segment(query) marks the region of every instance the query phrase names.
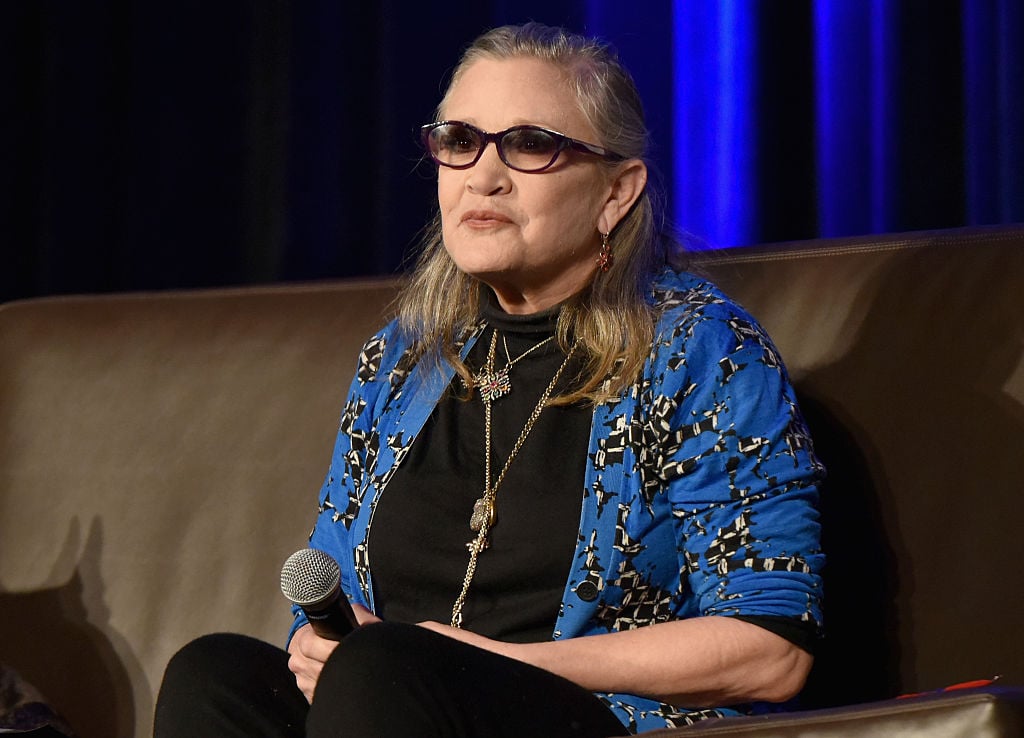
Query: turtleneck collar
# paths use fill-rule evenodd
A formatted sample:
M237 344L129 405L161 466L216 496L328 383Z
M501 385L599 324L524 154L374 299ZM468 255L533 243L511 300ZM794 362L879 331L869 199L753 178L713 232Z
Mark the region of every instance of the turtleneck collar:
M489 289L483 289L482 293L481 308L481 318L490 325L505 333L516 334L552 334L555 330L561 308L560 304L539 312L525 315L515 315L506 313L500 306L494 293Z

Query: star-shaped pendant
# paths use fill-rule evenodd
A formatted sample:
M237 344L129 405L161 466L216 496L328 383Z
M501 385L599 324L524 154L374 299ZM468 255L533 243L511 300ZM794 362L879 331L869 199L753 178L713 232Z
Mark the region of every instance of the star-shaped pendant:
M492 373L482 371L474 377L474 383L479 390L482 398L484 402L491 402L510 393L511 385L507 367Z

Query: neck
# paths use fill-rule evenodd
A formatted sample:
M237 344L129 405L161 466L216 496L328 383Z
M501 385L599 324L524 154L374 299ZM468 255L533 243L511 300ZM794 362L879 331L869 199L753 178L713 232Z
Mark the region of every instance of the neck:
M502 310L511 315L532 315L556 307L584 289L593 281L595 269L588 265L579 276L574 274L560 280L546 283L539 289L526 288L497 280L488 280L484 282L490 288Z

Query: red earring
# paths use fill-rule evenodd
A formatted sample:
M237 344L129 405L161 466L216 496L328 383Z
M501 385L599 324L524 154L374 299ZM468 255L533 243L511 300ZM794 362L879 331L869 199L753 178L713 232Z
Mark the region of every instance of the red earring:
M614 262L614 258L609 240L609 233L601 233L602 242L598 257L596 261L598 268L601 272L608 272Z

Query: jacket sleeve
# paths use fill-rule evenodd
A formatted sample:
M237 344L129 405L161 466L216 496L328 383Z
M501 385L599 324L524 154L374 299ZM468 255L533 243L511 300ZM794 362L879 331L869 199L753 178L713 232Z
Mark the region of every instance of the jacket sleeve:
M818 485L825 471L813 453L810 439L785 369L775 347L760 326L739 307L722 297L683 314L671 322L671 334L659 344L656 380L651 399L654 414L662 416L654 426L662 429L659 483L666 485L676 523L677 539L692 612L707 615L781 616L810 622L820 628L821 570L823 566L817 506Z

